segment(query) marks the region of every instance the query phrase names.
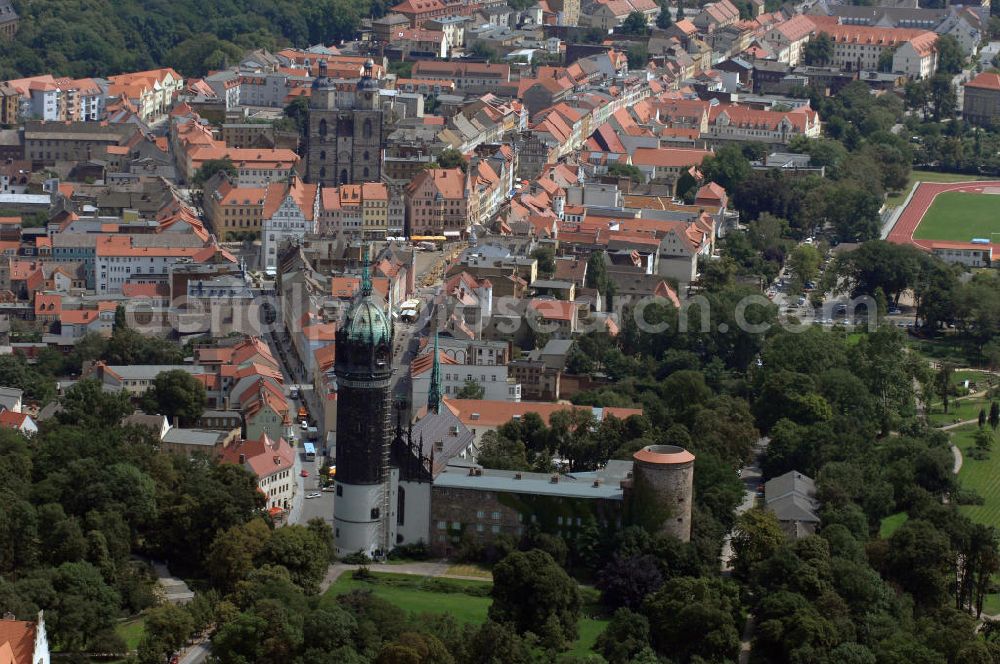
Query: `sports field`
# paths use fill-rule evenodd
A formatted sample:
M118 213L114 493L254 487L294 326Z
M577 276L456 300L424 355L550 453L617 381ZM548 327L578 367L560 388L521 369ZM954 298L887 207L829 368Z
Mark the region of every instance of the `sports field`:
M984 238L1000 242L1000 195L965 192L943 192L938 194L933 203L921 220L913 235L913 239L926 240L968 242L975 238Z

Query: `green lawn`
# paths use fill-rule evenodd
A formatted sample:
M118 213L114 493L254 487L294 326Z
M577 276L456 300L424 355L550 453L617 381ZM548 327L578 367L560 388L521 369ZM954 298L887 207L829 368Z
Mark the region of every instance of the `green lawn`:
M1000 234L1000 198L992 195L958 192L943 192L937 196L914 233L914 238L918 239L968 242L975 238L991 239L996 234Z
M115 628L116 633L124 639L130 651L134 651L137 647L144 633L144 617L141 616L118 623Z
M906 512L900 512L884 518L881 522L879 532L879 537L883 539L887 539L900 527L908 520L909 516Z
M953 430L951 440L963 452L963 464L959 474L959 480L963 488L975 490L986 502L982 505L969 505L961 506L961 511L977 522L1000 527L1000 445L995 446L987 460L975 460L966 453L973 445L974 434L978 428L975 424Z
M978 428L975 424L951 431L951 440L963 452L963 464L958 476L962 488L975 490L985 501L983 505L963 505L959 509L975 522L1000 527L1000 446L995 446L988 459L976 460L967 455L967 450L972 447L975 433ZM991 593L984 599L984 612L990 614L1000 613L1000 593ZM1000 577L994 580L1000 582Z
M464 622L473 623L485 622L492 599L487 595L483 595L491 586L490 582L452 579L439 579L409 575L376 572L376 582L353 579L350 573L343 574L324 594L322 602L332 602L337 595L360 589L373 591L377 595L404 610L413 613L447 613ZM580 656L589 654L597 638L608 623L608 619L599 617L595 593L585 591L583 612L586 617L579 621L579 637L570 651ZM441 592L435 588L447 587L451 592Z
M944 413L941 401L935 401L931 404L928 414L928 419L932 425L939 426L978 418L980 410L985 409L988 413L990 404L988 400L978 398L964 398L959 400L951 399L949 403L948 413Z
M978 348L975 343L957 334L946 334L930 338L922 338L906 335L906 343L911 349L927 359L942 362L946 361L958 366L965 366L978 367L984 364Z
M974 181L996 179L989 177L976 175L945 173L915 170L911 172L907 185L902 191L894 193L888 196L885 203L890 206L896 206L901 205L917 181L928 182L955 182Z

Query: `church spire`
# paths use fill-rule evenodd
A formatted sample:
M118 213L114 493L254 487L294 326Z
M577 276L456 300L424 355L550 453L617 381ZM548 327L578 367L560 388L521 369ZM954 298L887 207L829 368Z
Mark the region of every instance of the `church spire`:
M369 246L364 243L362 250L362 263L361 296L366 298L372 294L372 283L369 270Z
M441 381L439 357L438 346L438 334L435 329L433 352L432 369L430 381L431 382L428 394L428 413L432 412L438 413L440 409L441 395Z

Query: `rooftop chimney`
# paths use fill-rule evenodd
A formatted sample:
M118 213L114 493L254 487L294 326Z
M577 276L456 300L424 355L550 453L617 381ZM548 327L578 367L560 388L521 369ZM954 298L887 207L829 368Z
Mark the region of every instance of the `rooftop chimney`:
M555 484L559 482L559 475L557 474L552 474L550 478L550 483L551 483Z
M245 454L240 454L239 457L239 464L243 465L246 461L246 457Z

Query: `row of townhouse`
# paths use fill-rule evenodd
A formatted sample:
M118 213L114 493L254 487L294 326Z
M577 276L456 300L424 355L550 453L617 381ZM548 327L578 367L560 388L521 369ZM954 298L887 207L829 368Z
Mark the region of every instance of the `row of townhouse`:
M326 187L304 183L294 175L288 181L271 183L261 187L242 187L221 173L205 184L205 215L220 240L263 237L264 268L275 268L279 248L284 241L315 233L334 235L343 233L346 237L383 240L387 237L401 237L404 232L405 212L401 190L373 182L335 187Z

